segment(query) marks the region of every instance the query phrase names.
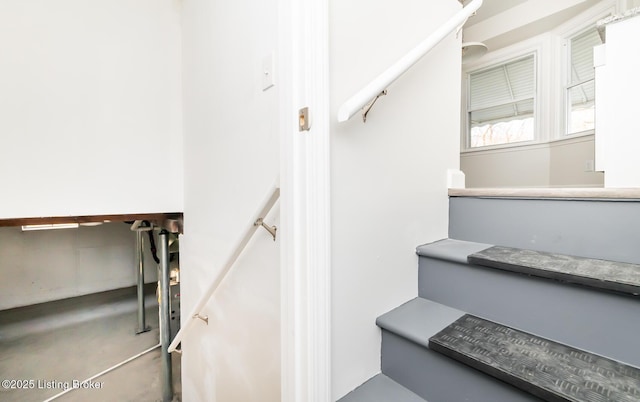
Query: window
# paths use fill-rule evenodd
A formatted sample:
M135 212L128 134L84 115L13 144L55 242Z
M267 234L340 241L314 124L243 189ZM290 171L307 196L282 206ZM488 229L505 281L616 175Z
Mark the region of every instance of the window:
M472 148L513 143L533 140L535 136L534 126L536 89L535 78L535 58L533 53L524 57L469 74L468 126L469 130L468 147Z
M569 39L569 61L568 66L570 70L567 75L568 79L566 90L567 119L566 130L566 134L575 134L594 129L595 107L595 91L593 59L593 47L602 43L599 35L595 27L580 33Z

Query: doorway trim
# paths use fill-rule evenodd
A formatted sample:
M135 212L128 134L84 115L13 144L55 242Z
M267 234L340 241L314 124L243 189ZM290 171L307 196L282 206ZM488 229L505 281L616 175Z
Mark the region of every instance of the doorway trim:
M279 95L279 125L281 136L281 225L282 229L281 272L281 400L288 402L327 402L331 400L331 332L330 171L330 143L328 60L328 0L278 0L278 23L279 64L276 70L281 84ZM310 127L308 131L299 131L299 110L308 106Z

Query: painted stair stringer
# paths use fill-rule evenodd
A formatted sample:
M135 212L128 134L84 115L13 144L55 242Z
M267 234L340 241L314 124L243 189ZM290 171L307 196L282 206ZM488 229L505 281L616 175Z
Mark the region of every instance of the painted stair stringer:
M433 301L549 339L635 366L640 366L640 350L637 346L637 335L640 331L640 322L638 314L638 299L630 296L502 270L469 264L466 258L471 254L478 253L494 245L447 239L418 247L419 261L419 296Z
M378 374L370 379L360 386L342 398L337 401L339 402L427 402L427 401L383 374Z
M443 355L429 349L429 339L465 314L465 312L420 298L416 298L379 317L376 323L382 330L382 373L423 398L432 402L464 401L475 402L523 402L540 401L540 399L501 381L497 381Z

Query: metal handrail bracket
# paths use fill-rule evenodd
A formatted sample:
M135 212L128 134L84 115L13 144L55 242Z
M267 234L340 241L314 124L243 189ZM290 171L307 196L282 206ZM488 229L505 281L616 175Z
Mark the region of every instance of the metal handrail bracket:
M168 352L175 352L184 337L186 333L195 321L201 321L208 324L208 317L201 313L204 307L214 294L237 260L246 247L254 234L262 224L264 218L273 207L279 198L280 194L280 188L275 184L267 194L258 211L256 212L240 238L236 243L217 276L212 281L207 289L202 295L190 314L186 316L187 320L182 326L169 346ZM275 228L273 232L269 231L275 238ZM264 224L265 229L271 228ZM261 223L256 225L256 221Z
M484 0L474 0L465 7L461 9L417 46L373 80L345 102L339 109L337 118L340 123L348 120L355 114L386 90L388 86L395 81L446 37L464 24L468 18L478 10L482 4Z

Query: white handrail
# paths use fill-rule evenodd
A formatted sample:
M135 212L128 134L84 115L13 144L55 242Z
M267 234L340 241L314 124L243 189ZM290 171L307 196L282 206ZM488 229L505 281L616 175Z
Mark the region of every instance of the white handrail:
M479 9L484 0L473 0L472 2L452 16L449 20L430 35L422 42L385 71L364 87L344 103L343 103L338 112L338 121L343 122L349 119L358 111L371 101L409 69L448 35L459 27L463 25L472 14Z
M274 185L267 194L258 211L254 216L251 222L235 245L232 252L229 256L224 264L222 269L196 304L191 313L187 316L187 320L183 324L168 348L169 353L176 351L177 346L181 343L182 339L192 324L197 319L208 320L199 314L218 288L220 284L229 272L249 242L253 235L261 225L261 221L267 214L275 204L279 197L280 193L280 188Z

